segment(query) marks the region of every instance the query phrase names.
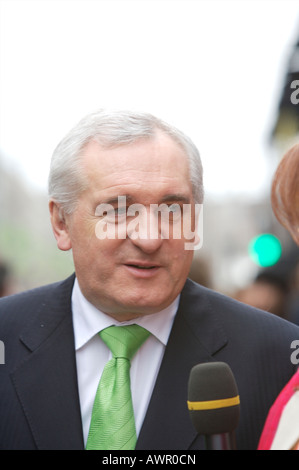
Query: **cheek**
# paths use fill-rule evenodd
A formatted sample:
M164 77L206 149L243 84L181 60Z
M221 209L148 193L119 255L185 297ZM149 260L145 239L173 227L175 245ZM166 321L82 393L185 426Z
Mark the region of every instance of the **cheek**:
M111 286L113 289L115 286L115 282L118 271L116 263L117 253L117 247L107 241L101 241L94 237L90 243L84 243L75 245L73 249L73 257L76 273L78 278L81 282L82 288L87 292L98 292L102 289Z
M82 249L94 246L98 241L96 233L96 226L97 220L93 217L89 217L83 216L80 212L76 214L76 217L73 217L69 226L69 234L72 244L73 250L77 247Z
M192 262L194 252L191 250L185 250L186 240L180 240L172 244L170 255L172 263L172 269L175 277L181 278L183 273L188 273Z

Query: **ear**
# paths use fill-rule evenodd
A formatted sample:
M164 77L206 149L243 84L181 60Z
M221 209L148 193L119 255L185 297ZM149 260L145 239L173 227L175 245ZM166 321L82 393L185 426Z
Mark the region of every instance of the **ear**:
M61 207L54 201L50 199L49 206L52 227L57 244L58 248L63 251L69 251L72 247L68 226L65 217L65 215Z

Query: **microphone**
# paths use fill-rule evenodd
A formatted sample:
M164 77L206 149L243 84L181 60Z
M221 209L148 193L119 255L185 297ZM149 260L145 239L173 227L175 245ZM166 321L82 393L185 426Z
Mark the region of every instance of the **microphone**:
M240 401L237 386L232 372L229 366L223 362L212 362L195 365L191 370L188 385L188 400L187 402L191 420L198 434L205 435L206 446L207 450L236 450L235 431L238 424L240 412Z

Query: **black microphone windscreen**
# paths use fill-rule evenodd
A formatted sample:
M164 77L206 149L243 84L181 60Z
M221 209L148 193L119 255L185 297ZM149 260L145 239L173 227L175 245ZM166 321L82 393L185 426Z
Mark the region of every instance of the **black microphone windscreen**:
M212 362L208 363L199 364L192 368L189 379L188 388L188 406L191 419L194 426L198 434L209 435L228 433L234 431L238 425L240 410L240 404L237 386L232 372L229 366L223 362Z

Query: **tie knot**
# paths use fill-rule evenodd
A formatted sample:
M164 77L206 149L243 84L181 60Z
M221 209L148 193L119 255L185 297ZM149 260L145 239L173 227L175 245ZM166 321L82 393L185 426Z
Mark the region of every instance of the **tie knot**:
M112 326L102 330L99 334L102 339L109 348L112 353L114 357L124 357L131 360L134 355L148 337L150 334L147 330L143 328L138 325L134 324L135 325L121 326Z

